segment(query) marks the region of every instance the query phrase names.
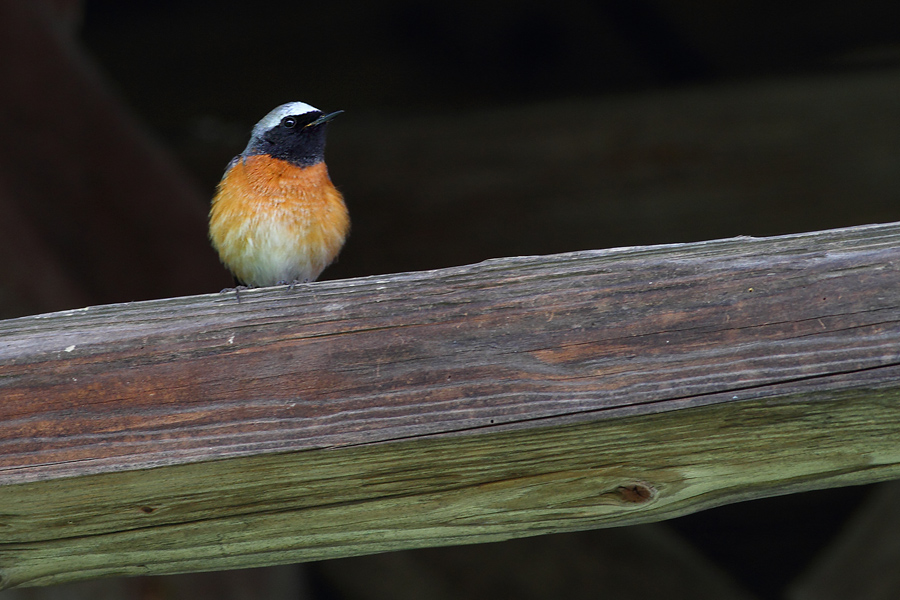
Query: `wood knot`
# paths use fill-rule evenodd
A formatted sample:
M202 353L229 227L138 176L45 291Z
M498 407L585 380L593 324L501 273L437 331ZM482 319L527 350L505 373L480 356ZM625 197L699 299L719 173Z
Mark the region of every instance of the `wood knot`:
M623 502L632 503L644 503L653 499L657 493L654 487L644 483L636 482L616 487L616 492Z
M150 514L154 512L155 508L148 506L142 506L141 508L140 506L140 511L145 514Z

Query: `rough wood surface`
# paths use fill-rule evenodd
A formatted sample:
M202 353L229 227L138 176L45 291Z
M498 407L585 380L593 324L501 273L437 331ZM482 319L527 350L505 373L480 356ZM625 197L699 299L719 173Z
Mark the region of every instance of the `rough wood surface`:
M740 499L900 477L900 307L897 303L900 226L894 224L765 239L739 238L712 242L494 260L468 267L243 292L239 303L233 293L98 307L0 322L0 585L36 585L104 575L208 570L352 555L395 549L486 541L533 534L657 520Z

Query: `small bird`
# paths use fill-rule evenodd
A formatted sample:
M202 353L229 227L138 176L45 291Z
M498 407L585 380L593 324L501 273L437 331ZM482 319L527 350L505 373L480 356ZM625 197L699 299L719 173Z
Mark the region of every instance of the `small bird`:
M344 243L350 227L349 215L341 193L331 183L324 160L326 124L342 111L326 113L303 102L291 102L275 108L253 128L249 143L242 153L231 161L219 185L211 206L209 221L210 239L221 260L241 284L251 287L312 281L335 259Z

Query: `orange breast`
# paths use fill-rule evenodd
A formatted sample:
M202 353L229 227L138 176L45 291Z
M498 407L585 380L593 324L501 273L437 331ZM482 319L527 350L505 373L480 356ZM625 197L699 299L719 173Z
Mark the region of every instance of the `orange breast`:
M273 285L279 282L313 281L336 257L343 244L349 229L349 216L341 195L331 183L325 164L321 163L308 167L299 167L266 155L240 157L228 170L220 183L210 211L210 238L222 261L242 283L253 286Z

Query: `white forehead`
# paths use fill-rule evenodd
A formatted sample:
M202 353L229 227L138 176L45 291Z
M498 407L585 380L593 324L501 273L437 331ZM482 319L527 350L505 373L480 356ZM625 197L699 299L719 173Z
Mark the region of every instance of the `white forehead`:
M311 112L319 112L319 109L303 102L292 102L281 105L274 109L261 120L257 123L252 132L253 137L258 136L279 124L284 117L291 115L300 115Z

